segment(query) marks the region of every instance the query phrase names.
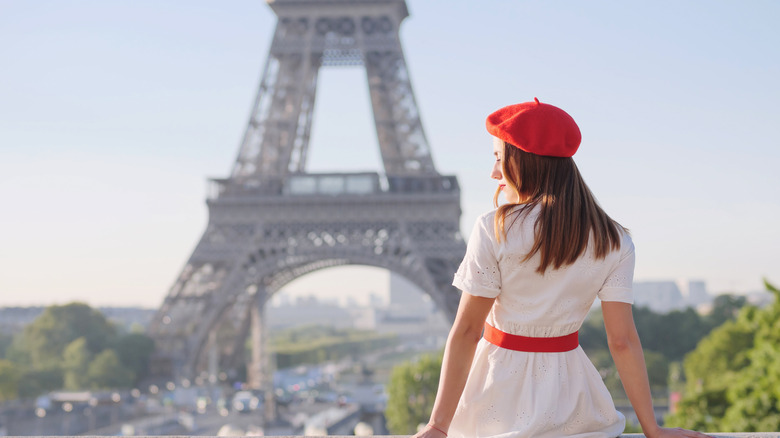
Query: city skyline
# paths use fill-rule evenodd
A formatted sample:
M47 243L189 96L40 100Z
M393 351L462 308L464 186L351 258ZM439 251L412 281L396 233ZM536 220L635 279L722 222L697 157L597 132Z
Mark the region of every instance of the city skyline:
M590 187L609 214L631 230L637 249L636 281L686 278L706 281L711 293L760 291L763 276L780 283L776 257L780 234L774 224L780 215L780 177L776 169L780 153L774 128L778 115L780 59L773 55L780 40L780 5L770 2L657 2L649 5L602 1L583 4L573 1L555 4L407 0L411 15L402 25L400 33L424 127L438 172L457 175L462 188L461 230L466 238L477 216L492 208L491 141L484 128L484 116L501 106L535 98L562 107L577 120L583 133L583 144L575 159ZM0 225L0 307L84 301L92 305L159 306L207 224L205 178L227 176L236 156L276 22L266 2L245 0L225 5L203 1L162 5L148 0L124 5L71 0L42 6L18 0L0 2L0 56L8 61L0 70L0 199L5 200ZM308 171L382 171L363 69L327 67L320 74ZM333 284L332 293L358 293L387 287L389 273L375 268L357 267L323 271L290 283L291 291Z

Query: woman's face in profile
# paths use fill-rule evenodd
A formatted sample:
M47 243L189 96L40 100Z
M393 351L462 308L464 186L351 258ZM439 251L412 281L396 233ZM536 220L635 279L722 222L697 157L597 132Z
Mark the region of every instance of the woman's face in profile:
M507 202L515 204L519 202L519 194L509 186L507 184L503 174L502 163L504 159L504 142L497 137L493 137L493 152L495 160L491 174L491 178L497 180L499 185L499 188L506 198Z

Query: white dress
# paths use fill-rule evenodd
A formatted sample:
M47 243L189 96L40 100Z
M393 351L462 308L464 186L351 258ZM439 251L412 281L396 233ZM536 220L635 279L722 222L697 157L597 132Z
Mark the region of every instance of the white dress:
M481 339L478 344L467 382L449 430L449 438L499 437L504 438L617 437L623 432L626 418L617 410L598 372L580 347L567 352L551 353L521 352L501 348ZM610 252L603 260L594 259L590 246L575 263L556 270L548 269L543 276L535 272L539 264L539 253L526 262L521 262L533 242L538 207L510 226L506 240L498 244L493 231L495 210L480 216L469 239L466 255L454 278L453 285L471 295L497 298L485 322L504 332L529 337L555 337L570 334L579 329L595 299L632 303L632 286L634 263L634 247L629 235L624 232L620 250ZM514 215L509 215L506 222L510 224Z

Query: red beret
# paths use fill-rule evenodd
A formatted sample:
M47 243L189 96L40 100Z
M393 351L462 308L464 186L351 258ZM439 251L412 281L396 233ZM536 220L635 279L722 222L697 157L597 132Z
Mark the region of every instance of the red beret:
M527 152L539 155L559 157L571 157L577 150L581 141L581 133L576 123L572 117L560 108L540 102L536 97L533 102L528 102L507 106L496 111L488 116L486 122L487 131L492 135Z

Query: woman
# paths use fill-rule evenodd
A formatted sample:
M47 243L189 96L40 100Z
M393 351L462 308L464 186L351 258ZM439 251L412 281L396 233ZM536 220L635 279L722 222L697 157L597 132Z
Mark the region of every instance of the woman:
M610 349L626 391L647 438L666 437L706 437L695 431L659 428L654 416L643 354L631 313L634 247L627 230L609 217L599 206L571 160L581 141L580 131L573 119L562 109L536 101L504 107L487 117L487 131L493 135L495 163L490 177L498 181L494 202L498 208L479 217L469 239L467 252L452 284L464 292L446 344L438 393L428 425L414 436L423 438L530 437L536 438L583 437L617 437L624 431L625 417L617 411L598 373L577 342L577 332L597 296L600 300ZM508 202L498 207L498 194L503 194Z

